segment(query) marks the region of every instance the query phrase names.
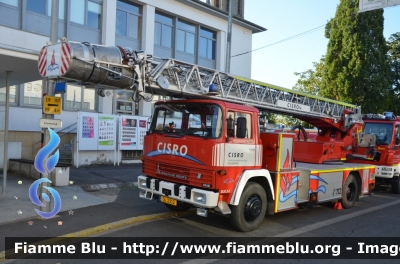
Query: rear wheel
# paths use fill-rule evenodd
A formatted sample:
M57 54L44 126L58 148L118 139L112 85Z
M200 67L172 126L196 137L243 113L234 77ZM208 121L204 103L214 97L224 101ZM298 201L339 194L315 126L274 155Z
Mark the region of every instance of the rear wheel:
M239 201L239 204L236 206L231 206L231 214L230 219L233 226L236 229L243 232L253 231L253 230L257 229L263 220L266 213L267 207L267 199L266 194L264 190L259 184L252 182L248 182L245 187Z
M358 191L357 181L354 175L350 174L349 174L343 186L342 197L342 204L343 208L347 209L353 207L357 199L357 189Z
M400 194L400 176L398 178L397 176L395 180L394 178L391 184L392 186L392 192L396 194Z
M180 202L179 202L177 206L172 205L168 204L164 204L168 209L175 212L186 211L189 209L190 209L191 205L186 203Z

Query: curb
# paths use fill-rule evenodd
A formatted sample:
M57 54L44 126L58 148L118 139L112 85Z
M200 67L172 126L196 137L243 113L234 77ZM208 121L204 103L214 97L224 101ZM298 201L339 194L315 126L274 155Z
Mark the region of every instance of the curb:
M137 182L126 182L124 183L118 183L100 184L85 185L79 186L85 191L96 191L108 189L117 189L117 188L121 189L126 188L131 188L139 186Z

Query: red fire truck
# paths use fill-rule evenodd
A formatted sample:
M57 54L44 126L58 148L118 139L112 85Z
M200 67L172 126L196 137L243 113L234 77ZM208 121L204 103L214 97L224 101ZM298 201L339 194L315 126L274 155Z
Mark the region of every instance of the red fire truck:
M377 184L391 184L392 192L400 194L400 183L399 179L400 165L400 117L395 115L391 112L385 112L382 114L367 114L363 115L364 126L362 131L360 133L365 138L354 151L354 152L346 157L352 162L376 165L376 173L375 173Z
M68 80L93 85L103 94L101 89L132 89L135 93L135 100L143 99L149 102L154 94L166 96L175 100L156 102L154 112L145 140L143 155L143 175L138 177L138 186L141 190L140 197L163 202L170 209L176 211L196 207L198 215L205 216L211 211L230 216L232 225L239 231L252 231L260 225L265 215L295 209L302 205L312 205L333 201L337 207L352 208L360 195L369 194L374 187L376 166L369 163L350 163L346 158L354 156L367 139L366 133L362 139L359 132L364 129L360 108L354 105L323 98L236 76L172 59L159 59L146 54L119 47L110 47L64 41L43 48L39 57L39 72L45 77L61 80ZM293 116L309 123L318 129L318 134L309 139L304 131L303 139L294 133L276 132L265 132L259 118L260 110Z

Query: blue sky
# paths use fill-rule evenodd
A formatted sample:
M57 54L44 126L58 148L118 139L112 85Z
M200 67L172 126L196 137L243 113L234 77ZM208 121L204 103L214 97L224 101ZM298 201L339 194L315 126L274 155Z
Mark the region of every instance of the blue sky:
M265 32L253 34L253 49L261 47L318 27L326 24L329 19L334 17L339 0L307 0L303 1L295 0L245 0L245 19L269 29ZM324 27L315 32L287 41L253 52L252 57L252 79L269 83L288 88L292 88L298 79L293 72L302 72L312 68L312 62L316 62L325 54L328 41L324 36ZM392 33L400 32L400 6L384 8L384 35L387 39Z

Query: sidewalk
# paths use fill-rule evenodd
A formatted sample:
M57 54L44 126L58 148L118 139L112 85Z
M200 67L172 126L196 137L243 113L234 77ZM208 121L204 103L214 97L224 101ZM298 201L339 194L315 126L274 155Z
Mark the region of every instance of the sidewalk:
M141 174L141 164L133 165L121 165L119 166L107 165L87 166L78 168L70 167L70 181L74 181L72 185L60 187L53 187L60 195L62 204L60 212L71 210L102 204L109 203L109 200L91 194L90 191L94 191L102 189L132 187L137 180L137 176ZM7 173L6 194L2 196L3 180L3 175L0 173L0 225L6 223L39 217L34 208L41 209L33 204L29 197L29 188L35 179L15 175Z

